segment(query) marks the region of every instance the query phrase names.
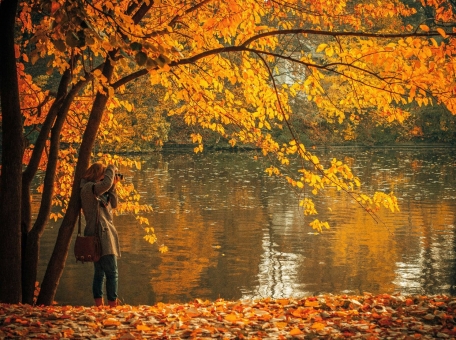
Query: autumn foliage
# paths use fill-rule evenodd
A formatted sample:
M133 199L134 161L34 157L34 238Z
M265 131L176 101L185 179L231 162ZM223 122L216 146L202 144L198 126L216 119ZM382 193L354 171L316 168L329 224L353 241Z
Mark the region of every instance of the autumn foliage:
M160 146L166 139L167 125L165 117L172 116L197 130L189 136L197 153L204 150L204 140L198 129L212 130L233 146L241 144L258 148L270 159L269 174L283 178L298 192L304 215L317 215L312 198L330 186L343 191L375 218L375 213L381 206L396 212L399 208L393 193L362 193L359 181L348 165L337 159L323 161L299 137L290 119L301 112L294 104L300 99L313 111L328 121L347 121L356 126L360 116L367 115L382 123L403 122L409 115L407 105L413 102L419 105L443 105L456 115L454 7L452 2L423 0L420 4L397 1L292 1L236 0L187 2L178 0L114 1L62 1L37 0L20 4L16 19L16 58L25 146L23 161L26 167L22 191L22 233L30 236L30 258L38 256L37 245L48 219L63 217L61 231L43 283L41 303L50 303L62 270L79 208L77 192L80 177L91 161L113 162L120 166L140 168L140 164L133 159L109 154L121 145L132 145L132 137ZM141 214L151 208L141 204L139 195L132 186L125 185L120 192L124 202L119 211L136 213L139 222L148 223ZM39 169L47 174L38 190L44 195L36 222L31 222L30 184ZM139 79L146 84L151 97L141 98L130 94ZM289 140L281 143L273 136L276 130L288 130ZM326 222L316 219L309 225L318 231L329 226ZM146 226L148 241L157 240L152 226ZM46 69L46 75L30 76L36 66ZM29 297L35 281L31 276L28 285ZM62 208L57 212L51 209L54 204Z
M227 301L220 299L213 302L198 299L184 304L167 304L159 303L153 306L121 306L114 309L64 306L38 307L0 304L0 336L8 338L23 338L30 337L45 338L108 337L112 339L136 339L149 338L162 339L177 338L194 339L209 338L232 339L301 339L309 337L316 338L343 339L355 337L374 340L387 338L406 339L453 338L456 334L454 315L456 303L455 299L445 296L419 296L373 295L367 292L360 296L342 295L337 296L325 295L295 299L271 299L236 301Z

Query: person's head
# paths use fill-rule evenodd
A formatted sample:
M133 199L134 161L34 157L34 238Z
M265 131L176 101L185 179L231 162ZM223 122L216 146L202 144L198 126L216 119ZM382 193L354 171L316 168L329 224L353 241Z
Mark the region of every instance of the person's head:
M90 182L95 182L100 180L103 178L106 168L103 164L99 163L94 163L87 169L83 177L86 180Z

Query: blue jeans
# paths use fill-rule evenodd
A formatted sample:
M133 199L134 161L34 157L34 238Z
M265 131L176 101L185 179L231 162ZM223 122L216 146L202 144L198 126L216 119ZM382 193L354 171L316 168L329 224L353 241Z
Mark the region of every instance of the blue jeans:
M111 254L102 256L98 262L94 262L94 274L92 290L93 290L93 298L103 298L103 286L104 278L106 275L106 287L107 297L109 301L117 301L118 275L117 260L116 256Z

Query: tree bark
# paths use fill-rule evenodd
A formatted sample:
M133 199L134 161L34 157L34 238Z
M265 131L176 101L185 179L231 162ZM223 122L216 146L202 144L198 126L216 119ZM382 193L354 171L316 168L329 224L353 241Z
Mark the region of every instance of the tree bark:
M0 44L1 48L0 57L0 94L2 114L2 161L0 189L1 194L0 213L0 302L9 303L21 303L21 188L22 161L23 151L22 116L21 114L18 85L14 41L14 33L16 13L18 4L18 0L2 0L0 4Z
M49 220L49 215L51 211L55 177L58 160L60 145L60 135L70 107L76 95L91 78L87 76L87 79L76 84L66 96L62 94L64 99L63 103L59 105L57 117L51 131L51 135L50 148L44 181L44 185L39 212L33 227L28 233L27 240L23 254L22 269L23 275L22 279L23 287L23 294L22 301L29 304L33 303L35 283L37 279L37 270L39 257L40 241L42 235Z
M34 286L35 282L34 281L30 287L31 276L33 275L29 270L27 251L27 244L29 236L29 233L32 228L31 192L31 183L36 174L49 133L55 120L56 115L61 105L62 98L57 97L51 106L34 145L34 147L31 158L25 170L22 175L22 195L21 214L22 248L22 297L23 303L31 304L33 302ZM62 77L62 83L64 77Z
M67 210L60 227L54 249L48 264L37 301L37 305L49 305L53 302L61 276L63 272L69 249L73 232L80 208L80 181L89 164L93 147L108 99L108 89L104 87L104 94L98 92L94 101L87 125L84 132L75 171L74 179L72 187L72 191ZM106 78L108 83L110 83L113 75L114 67L110 60L114 60L118 50L116 49L109 53L105 60L102 73ZM153 1L150 1L149 5L142 4L136 13L132 15L133 22L138 23L151 8ZM136 8L134 6L130 8L131 12Z
M67 89L71 78L71 73L68 69L63 75L61 79L56 97L50 108L45 120L41 127L39 134L34 144L34 146L30 160L22 175L22 231L24 240L23 245L26 245L26 239L28 232L32 229L31 214L31 205L30 188L39 166L44 148L50 132L58 112L67 93Z
M37 300L37 305L51 305L54 299L57 289L65 264L67 258L72 236L80 207L80 200L79 191L80 181L90 162L91 154L108 98L108 91L105 87L104 92L106 94L97 93L82 140L81 144L72 187L72 191L67 210L60 227L54 249L47 267L46 272L41 287L40 293ZM114 69L110 61L117 51L110 54L106 59L103 69L103 74L109 82L111 80Z

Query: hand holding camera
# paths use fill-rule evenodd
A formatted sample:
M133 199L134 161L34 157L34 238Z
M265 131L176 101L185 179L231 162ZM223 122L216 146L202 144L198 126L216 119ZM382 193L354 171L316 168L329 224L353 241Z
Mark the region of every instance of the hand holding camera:
M124 175L120 173L117 173L116 171L114 178L114 184L115 184L120 181L124 179Z

